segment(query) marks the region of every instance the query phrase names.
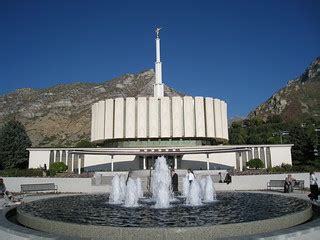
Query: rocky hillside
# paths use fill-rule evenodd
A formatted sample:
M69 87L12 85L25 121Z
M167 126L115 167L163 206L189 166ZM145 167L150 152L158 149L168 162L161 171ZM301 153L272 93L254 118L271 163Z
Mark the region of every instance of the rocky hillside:
M313 118L320 121L320 56L314 61L313 61L301 76L296 79L289 81L287 85L262 104L249 114L249 117L259 116L266 120L268 116L279 115L287 122L295 120L301 121L307 118Z
M122 97L153 96L154 70L152 69L136 74L128 74L99 84L89 83L79 83L63 85L59 85L45 89L34 89L28 88L20 89L6 95L0 96L0 126L8 119L15 118L23 123L27 130L34 147L61 146L73 146L80 140L90 138L91 106L94 102L108 98ZM165 96L184 95L165 85Z

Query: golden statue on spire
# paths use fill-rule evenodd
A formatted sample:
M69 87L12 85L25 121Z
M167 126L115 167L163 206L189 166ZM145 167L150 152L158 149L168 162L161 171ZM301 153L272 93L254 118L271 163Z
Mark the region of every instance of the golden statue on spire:
M155 31L156 34L156 38L160 38L159 35L160 35L160 31L162 28L157 27Z

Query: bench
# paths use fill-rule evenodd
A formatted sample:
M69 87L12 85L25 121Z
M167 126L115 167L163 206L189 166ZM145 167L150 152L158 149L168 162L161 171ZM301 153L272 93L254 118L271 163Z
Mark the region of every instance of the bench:
M21 184L21 193L33 192L48 191L54 191L56 193L58 190L58 186L53 183L43 183L39 184Z
M271 188L280 188L278 187L284 188L285 180L270 180L267 184L267 190L271 190ZM293 189L299 189L303 191L304 189L304 180L295 180L294 182Z

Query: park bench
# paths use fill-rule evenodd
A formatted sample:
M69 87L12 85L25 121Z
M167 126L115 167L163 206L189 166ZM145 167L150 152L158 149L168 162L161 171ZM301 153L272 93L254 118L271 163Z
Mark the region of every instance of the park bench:
M267 184L267 190L271 190L271 188L284 188L284 186L285 180L270 180ZM303 191L304 189L304 180L295 180L294 182L293 189L299 189Z
M58 186L53 183L43 183L39 184L21 184L21 193L33 192L48 191L52 191L56 193L58 190Z

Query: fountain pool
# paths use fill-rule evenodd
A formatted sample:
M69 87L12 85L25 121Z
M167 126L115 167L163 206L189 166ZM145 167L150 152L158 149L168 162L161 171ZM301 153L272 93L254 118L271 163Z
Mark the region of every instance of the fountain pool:
M41 200L22 205L17 208L17 219L21 224L34 229L64 235L89 238L136 239L207 239L240 236L268 232L301 224L311 218L312 214L311 204L307 201L286 196L262 193L236 192L215 192L214 186L210 176L196 180L191 183L185 177L181 196L175 196L171 189L171 177L165 158L158 158L152 178L150 190L153 194L148 198L144 197L140 179L115 175L112 181L112 190L110 195L103 194L70 196Z

